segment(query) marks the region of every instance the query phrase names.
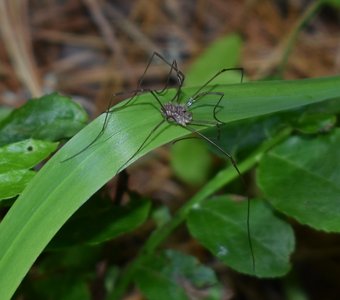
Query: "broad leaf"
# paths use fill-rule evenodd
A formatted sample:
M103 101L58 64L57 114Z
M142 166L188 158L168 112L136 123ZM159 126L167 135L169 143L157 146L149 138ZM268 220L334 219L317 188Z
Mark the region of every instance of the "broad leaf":
M289 271L290 267L289 258L294 248L294 237L292 229L289 224L276 217L273 213L262 201L256 200L251 200L250 221L250 233L253 252L255 259L255 271L253 267L252 254L248 239L247 222L247 202L237 203L233 202L226 197L221 196L208 201L192 210L188 219L188 224L191 234L217 257L226 264L236 270L242 273L251 274L260 277L275 277L284 275Z
M211 298L212 294L218 293L217 279L213 270L200 264L196 258L172 250L168 250L158 257L153 256L145 259L135 272L134 279L144 295L150 300L160 300L158 299L176 300L180 299L187 300L192 299L192 293L197 296L200 292L206 297L203 299L220 299L221 295L217 298Z
M15 196L22 192L22 191L35 174L35 171L29 170L47 157L56 150L58 143L54 143L45 141L41 141L29 139L24 141L14 143L1 147L0 148L0 199L7 199Z
M263 157L259 167L257 176L259 185L272 205L280 211L296 219L300 222L325 231L340 232L340 188L339 184L340 180L340 130L338 129L328 134L322 135L316 138L308 137L293 136L282 144L271 151Z
M40 98L30 100L24 105L8 114L6 118L2 119L0 123L0 145L2 145L30 138L45 140L54 141L73 136L77 132L86 124L87 116L84 110L77 104L67 97L54 93Z

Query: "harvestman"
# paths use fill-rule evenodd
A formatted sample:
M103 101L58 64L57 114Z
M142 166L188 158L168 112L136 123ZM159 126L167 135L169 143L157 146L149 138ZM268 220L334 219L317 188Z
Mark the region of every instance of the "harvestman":
M143 93L149 92L153 94L161 95L165 92L168 87L173 70L175 69L178 83L177 93L174 96L170 101L171 103L175 98L178 99L181 93L181 89L185 78L184 74L179 70L177 66L177 62L174 60L172 64L167 61L158 53L154 52L150 58L146 67L139 81L136 89L128 92L122 92L116 93L112 95L112 99L118 96L129 94L132 94L132 96L128 101L118 108L110 109L112 105L112 100L111 100L105 113L105 117L102 129L94 139L84 148L78 152L67 158L61 161L61 163L68 161L72 159L85 151L93 145L103 135L108 124L110 114L114 112L122 109L129 105L135 98L138 94ZM143 88L142 85L145 76L150 66L154 59L155 56L159 58L171 68L167 76L167 81L165 85L162 89L158 91L147 88ZM119 170L125 166L142 148L141 146L136 152ZM146 141L142 144L144 145Z
M195 92L192 96L188 98L184 104L180 103L181 90L185 79L184 75L178 68L176 60L170 63L158 53L154 52L149 61L136 89L132 91L133 95L127 102L117 109L107 110L102 130L92 142L79 152L63 161L67 161L83 152L91 146L101 137L105 130L108 123L109 115L128 106L135 98L139 93L150 92L159 105L161 114L163 118L150 132L146 137L143 142L131 157L118 169L117 173L119 173L143 148L159 128L165 123L174 124L182 127L201 138L216 148L231 161L234 168L237 172L242 181L242 185L246 186L243 178L234 158L208 137L196 130L193 126L217 126L218 130L220 125L225 124L217 118L217 109L221 108L220 104L224 96L224 92L219 92L203 91L203 89L217 77L227 71L235 70L241 72L241 84L243 80L243 68L226 68L219 71ZM170 67L166 84L160 91L142 88L144 77L147 71L155 57L157 57ZM217 103L213 105L213 117L215 121L199 120L194 120L193 114L190 110L194 104L206 95L213 95L218 97ZM175 72L178 84L177 91L171 100L163 104L160 99L159 96L164 94L168 86L173 71ZM252 257L253 268L255 271L255 260L250 233L250 202L248 198L247 213L247 222L248 242ZM123 93L114 94L114 96L122 95ZM208 107L208 104L203 105Z

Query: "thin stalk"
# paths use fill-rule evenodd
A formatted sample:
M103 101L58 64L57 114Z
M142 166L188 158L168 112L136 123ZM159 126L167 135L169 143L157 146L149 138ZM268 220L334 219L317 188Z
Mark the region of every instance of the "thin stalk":
M112 293L108 295L107 300L115 300L120 299L131 282L133 277L134 272L145 257L154 253L156 249L180 224L184 222L191 210L217 191L224 186L231 182L239 176L234 168L229 167L223 170L222 170L211 180L194 196L179 209L174 216L168 223L157 229L152 234L141 249L137 258L127 267L117 285ZM242 174L250 170L259 162L263 155L273 147L287 138L291 132L291 128L287 128L283 130L273 138L265 142L246 159L242 162L238 164L239 169Z
M309 21L317 12L325 1L326 0L317 0L319 1L312 2L307 8L301 17L299 18L286 38L283 43L284 45L281 60L278 67L278 74L282 74L287 64L289 56L292 50L298 35L300 32Z

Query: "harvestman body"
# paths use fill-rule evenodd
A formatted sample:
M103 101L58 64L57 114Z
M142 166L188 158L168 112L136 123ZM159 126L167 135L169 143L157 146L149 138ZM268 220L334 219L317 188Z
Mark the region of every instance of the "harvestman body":
M164 118L169 122L173 122L183 126L185 126L191 122L193 118L191 113L188 109L187 105L175 104L170 103L166 103L161 109L161 112Z

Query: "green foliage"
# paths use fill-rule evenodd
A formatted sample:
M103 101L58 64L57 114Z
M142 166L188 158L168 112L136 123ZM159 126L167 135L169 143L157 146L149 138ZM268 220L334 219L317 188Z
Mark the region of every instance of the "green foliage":
M0 225L0 269L8 275L0 278L0 288L5 291L4 299L8 298L14 291L38 255L61 227L70 217L87 199L116 173L136 151L149 133L161 119L160 115L151 104L154 100L150 94L143 94L138 99L138 103L146 103L141 105L132 105L127 108L121 109L110 115L109 124L101 138L90 148L70 160L62 162L88 145L98 134L102 128L103 121L105 116L101 116L79 133L40 170L13 206ZM315 103L340 96L338 86L340 82L340 78L336 77L295 81L262 82L215 86L212 90L225 92L218 117L225 122L243 119L301 106L310 103ZM164 125L157 136L146 145L129 163L155 148L167 142L187 135L187 131L177 126ZM211 112L211 108L203 106L200 110L195 110L195 114L206 118ZM183 91L185 95L191 95L195 89L186 87ZM144 114L139 114L142 106ZM11 264L16 260L16 268Z
M34 176L36 172L32 168L45 159L56 150L58 143L51 142L74 135L86 122L87 116L83 109L68 98L55 93L36 99L30 100L20 108L13 110L6 108L1 108L0 113L0 145L3 145L0 149L0 200L12 198L21 193L28 183Z
M221 299L220 285L213 271L199 263L195 258L173 251L157 254L156 249L180 223L187 222L190 233L221 262L240 272L261 277L284 276L291 267L289 258L294 248L294 235L285 215L318 229L338 232L340 215L336 202L340 194L336 184L339 180L339 133L336 116L340 111L340 77L334 77L292 81L255 82L239 84L240 74L236 72L231 74L233 84L221 84L220 77L204 90L224 93L217 117L227 124L221 130L220 139L216 138L216 129L213 125L208 136L237 157L239 170L244 173L258 166L256 186L261 188L261 198L251 199L250 221L251 235L255 258L255 271L252 267L251 253L248 242L246 201L235 202L227 195L210 199L212 195L238 178L237 172L230 166L219 171L215 177L207 181L210 165L207 148L196 142L175 145L172 160L178 179L193 184L205 184L173 217L164 210L154 214L158 226L145 243L136 259L123 272L110 265L106 280L108 299L122 299L122 295L131 282L135 281L143 293L150 299L188 299L192 296L188 290L204 289L206 299ZM111 111L105 131L94 143L87 147L101 132L106 115L100 116L76 135L33 176L22 179L21 187L7 197L19 194L28 181L27 186L0 224L0 275L0 292L3 300L10 299L25 275L44 248L57 252L44 257L37 268L42 280L35 281L33 286L27 277L21 289L27 287L32 299L89 299L87 284L93 274L93 269L106 242L135 229L147 219L151 206L150 201L134 197L124 206L110 203L106 197L96 196L86 203L88 199L116 174L142 156L161 145L187 136L189 132L181 127L164 123L138 153L134 155L146 138L162 119L151 93L146 93L137 97L129 106L123 107L119 104ZM54 141L71 136L82 127L86 119L84 111L65 97L54 94L32 101L22 108L2 114L0 124L0 142L8 144L1 149L5 161L0 167L9 179L9 173L16 170L34 174L32 168L52 152L57 144L44 141ZM237 65L241 41L236 35L215 43L190 70L187 76L187 87L183 87L182 102L186 101L213 74L222 68ZM192 108L194 119L215 121L211 112L219 99L210 94L203 97ZM175 93L175 89L170 89L160 97L163 103ZM70 271L61 275L61 269ZM43 280L46 273L52 276Z

